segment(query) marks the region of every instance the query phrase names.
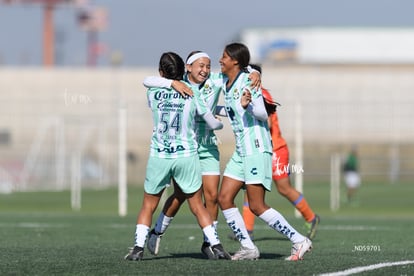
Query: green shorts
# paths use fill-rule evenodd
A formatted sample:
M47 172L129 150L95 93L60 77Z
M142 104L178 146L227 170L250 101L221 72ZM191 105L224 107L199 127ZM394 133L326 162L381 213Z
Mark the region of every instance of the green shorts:
M220 164L218 147L214 145L214 146L205 147L205 146L200 145L198 151L201 167L202 176L203 175L220 175Z
M271 191L272 185L272 153L267 152L241 157L235 152L227 164L223 175L243 182L247 185L252 184L262 184L266 190Z
M163 190L166 186L170 184L172 178L174 178L178 185L184 193L189 194L193 193L200 189L202 183L200 163L198 155L192 155L194 156L176 158L172 159L161 158L150 156L148 160L146 171L146 176L144 184L144 189L147 194L157 194Z

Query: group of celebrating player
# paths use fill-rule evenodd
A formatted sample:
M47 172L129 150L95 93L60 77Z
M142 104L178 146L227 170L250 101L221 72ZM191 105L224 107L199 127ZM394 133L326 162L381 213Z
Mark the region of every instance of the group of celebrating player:
M312 243L320 218L312 210L303 196L291 186L286 168L289 164L289 152L285 141L280 133L276 111L277 104L266 89L261 87L261 67L249 66L250 56L248 48L240 43L231 43L225 47L220 61L221 73L210 72L211 61L206 53L199 51L190 53L185 63L176 53L170 52L162 54L159 64L160 77L147 77L143 84L148 88L147 97L153 120L153 130L144 186L144 197L141 209L137 218L134 246L124 258L128 260L139 260L143 258L145 242L151 254L157 255L162 237L183 202L187 200L190 208L203 232L204 238L201 251L209 259L250 260L258 259L261 253L253 241L253 229L255 215L260 218L273 229L285 236L292 242L292 250L286 260L293 261L301 260L306 252L312 250ZM279 192L295 205L307 222L309 228L306 236L301 234L286 221L282 214L265 203L265 192L271 190L273 179ZM224 116L229 119L235 138L236 148L225 168L220 186L220 169L218 144L214 130L220 130L224 126L217 116ZM242 245L238 251L231 255L223 248L217 233L219 207L232 232L232 237ZM153 229L150 229L153 215L158 205L164 190L172 182L175 191L166 201ZM234 201L240 189L245 189L245 200L242 216ZM217 106L220 94L224 95L225 106Z

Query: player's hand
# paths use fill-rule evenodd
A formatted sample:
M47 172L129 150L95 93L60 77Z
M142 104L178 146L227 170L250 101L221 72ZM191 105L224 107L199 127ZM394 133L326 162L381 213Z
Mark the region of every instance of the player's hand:
M251 101L252 100L251 97L251 92L247 89L245 89L240 100L241 102L242 107L246 109L248 105Z
M254 71L250 73L249 78L251 81L251 86L249 87L256 89L256 90L260 88L261 86L261 76L259 72L258 71Z
M178 92L183 96L193 96L193 92L190 87L189 87L181 81L173 80L171 86Z

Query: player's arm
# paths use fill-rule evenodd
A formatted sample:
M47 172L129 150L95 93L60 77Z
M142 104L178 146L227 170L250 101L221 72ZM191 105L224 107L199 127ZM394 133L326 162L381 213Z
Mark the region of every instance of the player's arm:
M261 75L259 71L253 68L250 65L246 67L246 70L250 73L248 77L251 82L251 86L249 87L257 89L261 87Z
M193 96L193 92L190 87L189 87L184 83L180 81L176 80L172 80L157 76L149 76L144 79L143 84L145 87L150 88L152 87L173 88L183 96Z
M206 121L207 124L210 129L215 130L219 130L223 128L223 124L221 121L214 117L214 116L210 110L202 115L203 120Z
M218 106L220 105L216 106L215 115L223 117L227 117L227 112L225 106Z
M196 90L194 91L195 95L193 98L194 102L195 100L197 110L197 114L200 115L207 124L208 127L213 130L218 130L223 128L223 124L220 120L215 117L213 113L208 106L204 99L200 95L200 90Z
M252 116L261 121L267 121L268 117L266 109L261 94L254 98L252 96L252 92L251 94L250 90L246 89L243 93L240 101L240 105L244 110L252 115Z
M251 83L250 87L254 89L259 89L261 86L261 74L260 72L249 65L245 69L246 72L249 73L249 77L248 78L251 82ZM222 81L224 77L225 76L221 73L216 73L212 72L211 71L210 76L212 79L216 79Z
M172 80L167 79L159 76L149 76L144 78L143 85L148 88L158 87L165 88L171 88Z

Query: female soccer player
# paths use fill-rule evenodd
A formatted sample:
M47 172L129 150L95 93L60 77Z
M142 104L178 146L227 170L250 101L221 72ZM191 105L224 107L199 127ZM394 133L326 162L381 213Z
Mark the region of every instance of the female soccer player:
M203 118L211 129L221 129L223 126L221 122L215 118L199 95L199 90L193 90L195 97L185 97L172 88L149 88L147 92L148 103L151 110L154 124L144 186L144 197L141 210L138 214L135 235L135 245L124 258L128 260L142 260L145 242L152 222L152 216L159 203L162 193L172 178L175 182L174 188L184 195L204 234L208 239L216 259L230 259L230 255L222 247L212 220L202 201L201 182L201 171L199 158L197 152L198 145L196 141L195 126L195 118L197 114ZM182 80L184 72L184 62L178 55L170 51L161 56L159 64L160 76L175 80Z
M199 145L198 151L202 172L202 183L205 205L214 222L215 227L217 227L218 209L218 203L217 201L220 178L220 166L219 159L218 140L214 132L201 117L196 116L196 129L197 141ZM213 113L216 109L223 84L223 73L211 73L211 60L207 53L199 51L193 51L188 56L186 62L186 72L183 80L194 90L200 90L200 97L208 106ZM147 247L152 254L157 255L159 251L160 241L168 226L180 207L185 198L175 191L167 200L162 211L159 216L155 225L154 229L151 230ZM169 87L173 86L176 90L184 92L183 94L189 93L188 86L178 81L157 77L147 77L144 81L145 87ZM209 259L214 259L215 255L205 234L204 239L201 249L202 253ZM254 87L260 87L260 73L253 70L249 76Z
M291 185L289 175L289 153L288 146L280 131L278 117L276 111L277 104L273 99L269 91L262 87L262 92L268 116L268 123L272 140L273 148L272 169L273 175L272 173L273 180L279 193L291 202L300 213L306 221L305 225L308 229L307 237L312 240L314 239L320 221L320 217L314 213L304 196ZM245 193L243 208L243 217L248 233L253 240L253 235L255 216L250 210L248 202L247 194ZM251 65L253 68L261 73L261 67L258 65Z
M259 251L249 236L241 214L233 201L244 185L248 196L250 208L254 214L262 219L273 229L281 233L291 240L293 244L291 254L286 260L295 261L302 259L303 255L312 248L312 242L293 228L280 213L266 204L264 200L266 190L270 192L272 184L272 145L267 122L268 117L263 101L261 89L252 89L247 74L242 70L249 64L250 56L248 48L240 43L233 43L226 46L220 59L221 71L227 78L223 88L227 115L233 130L236 141L236 149L226 166L219 195L219 204L227 223L241 244L241 248L232 256L232 260L258 259L260 255Z

